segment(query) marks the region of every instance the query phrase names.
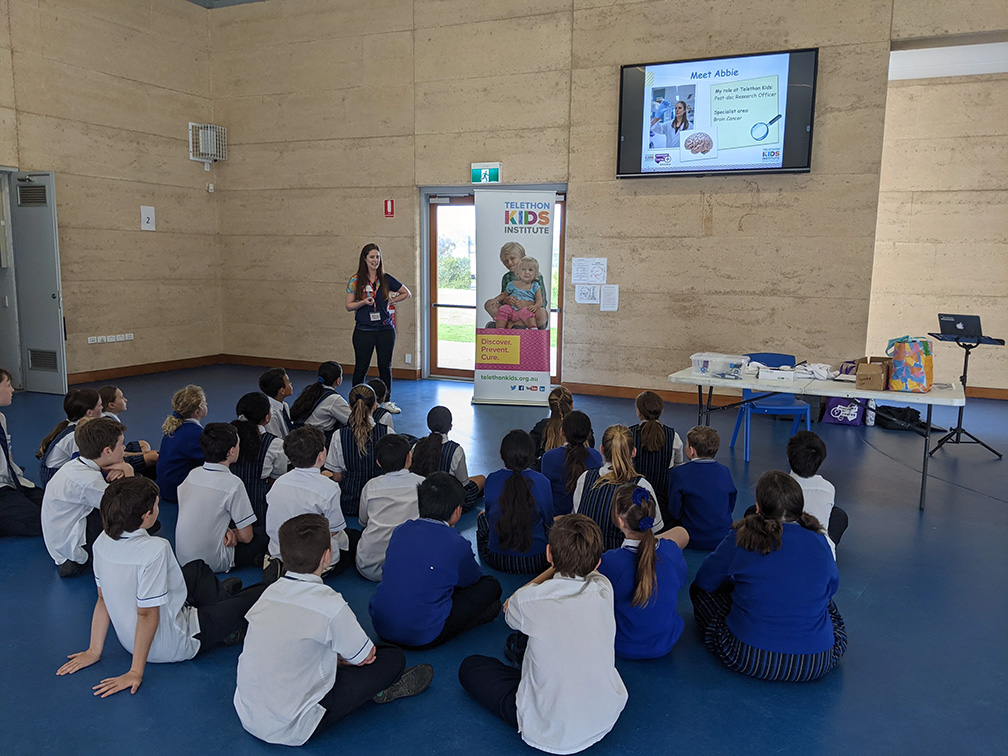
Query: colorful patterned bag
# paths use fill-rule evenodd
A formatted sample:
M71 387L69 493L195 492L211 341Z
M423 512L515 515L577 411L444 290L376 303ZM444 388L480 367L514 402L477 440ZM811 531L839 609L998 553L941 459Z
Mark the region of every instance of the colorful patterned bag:
M906 336L890 340L886 352L894 360L889 385L890 390L924 393L930 391L933 383L933 365L932 346L929 340L915 337Z

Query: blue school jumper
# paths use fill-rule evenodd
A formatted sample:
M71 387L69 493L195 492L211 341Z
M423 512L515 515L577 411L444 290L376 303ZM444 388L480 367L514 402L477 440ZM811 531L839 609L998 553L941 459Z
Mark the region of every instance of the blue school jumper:
M655 451L648 451L642 448L641 441L641 424L636 424L630 428L637 454L634 460L634 467L653 487L662 511L667 511L668 501L668 491L669 469L674 453L674 446L675 432L673 428L662 424L662 428L665 438L663 446Z
M573 506L573 493L566 490L568 471L565 461L568 445L547 451L541 458L541 472L549 479L553 493L554 515L568 514L572 512ZM603 464L603 459L600 453L595 449L588 447L585 462L586 469L599 469Z
M680 636L684 627L684 621L677 611L678 593L687 580L687 567L682 551L676 543L667 539L658 539L656 555L656 585L646 606L633 606L633 598L636 587L636 573L638 541L626 541L621 548L605 551L598 571L607 577L613 585L614 605L616 621L615 652L619 657L634 659L652 659L667 655Z
M164 436L160 445L157 469L157 482L162 500L177 504L177 488L183 482L190 471L203 464L204 458L200 442L203 429L201 424L194 422L184 422L173 434Z
M594 484L601 478L600 469L588 469L585 474L585 478L582 490L582 497L577 511L591 518L600 526L603 536L605 550L619 548L624 539L624 535L613 522L611 512L611 504L617 485L605 482L598 486ZM639 475L630 482L636 484L645 476Z
M669 476L668 491L668 510L670 518L680 523L690 534L689 548L704 549L714 549L730 531L737 495L737 491L728 468L712 459L696 459L672 469Z
M74 433L77 424L72 424L63 429L49 444L46 448L40 461L40 475L42 486L45 487L59 469L48 467L45 463L47 456L55 444L70 434ZM80 454L75 454L74 458Z
M341 491L341 508L345 516L358 516L361 491L367 482L381 474L374 452L375 444L389 432L386 425L375 425L366 444L363 455L359 454L359 447L351 429L347 426L340 435L340 440L345 468L342 479L339 483Z
M529 482L536 509L536 514L532 524L532 544L526 552L502 549L495 526L503 514L499 502L505 483L513 474L511 470L503 469L490 474L486 479L485 490L485 510L477 517L477 545L481 558L494 569L514 574L526 574L541 571L546 568L545 553L549 531L553 523L552 492L547 479L541 474L532 470L524 470L521 475Z
M265 526L267 504L266 500L267 482L262 476L265 461L270 445L277 437L267 432L260 435L261 445L255 459L240 459L231 465L230 469L233 474L240 478L246 489L258 524Z

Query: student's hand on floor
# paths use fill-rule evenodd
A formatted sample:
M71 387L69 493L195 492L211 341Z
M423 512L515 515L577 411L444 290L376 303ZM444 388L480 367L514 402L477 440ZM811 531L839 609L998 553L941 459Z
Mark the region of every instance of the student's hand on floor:
M130 670L125 674L118 677L104 679L97 685L93 687L94 695L104 698L112 695L129 687L131 694L135 694L142 682L142 674Z
M223 541L224 547L234 547L238 541L236 532L232 529L229 528L226 532Z
M68 655L69 661L65 663L58 669L56 674L60 676L70 674L92 665L100 660L100 655L88 649L84 651Z

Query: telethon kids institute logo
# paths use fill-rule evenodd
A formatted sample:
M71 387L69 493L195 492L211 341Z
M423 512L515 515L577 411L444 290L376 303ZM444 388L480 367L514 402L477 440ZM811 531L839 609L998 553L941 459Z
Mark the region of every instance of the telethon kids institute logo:
M553 235L550 224L551 220L552 203L538 201L534 202L514 201L508 201L504 203L504 220L503 233L508 234L542 234Z

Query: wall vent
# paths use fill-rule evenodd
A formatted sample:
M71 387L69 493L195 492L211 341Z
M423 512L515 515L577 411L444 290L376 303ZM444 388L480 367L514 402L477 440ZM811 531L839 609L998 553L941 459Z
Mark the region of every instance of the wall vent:
M201 124L189 122L189 143L190 159L207 164L227 159L227 131L225 127L209 124Z
M47 186L40 184L36 185L17 185L18 206L46 206L47 202Z
M58 372L57 355L55 351L47 350L40 350L28 349L29 363L29 369L53 372Z

